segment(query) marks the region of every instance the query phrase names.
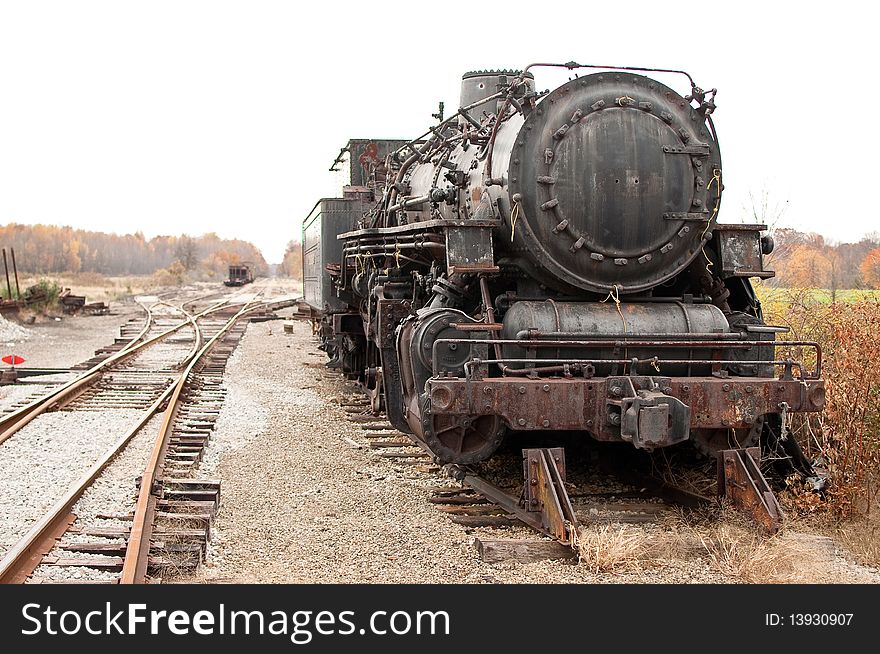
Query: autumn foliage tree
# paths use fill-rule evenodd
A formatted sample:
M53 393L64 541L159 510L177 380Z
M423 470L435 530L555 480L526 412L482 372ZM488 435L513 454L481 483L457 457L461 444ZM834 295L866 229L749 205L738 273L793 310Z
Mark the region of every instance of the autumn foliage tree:
M832 264L822 249L805 244L794 248L785 262L777 268L777 273L784 281L786 286L814 288L823 288L828 286Z
M872 250L866 255L859 268L862 278L863 283L870 288L880 289L880 247Z
M281 265L279 267L279 274L301 280L303 272L302 267L302 244L298 241L293 240L288 243Z
M880 246L880 234L875 232L867 235L855 243L833 243L816 233L805 233L789 228L782 228L772 231L776 245L773 253L765 258L765 266L776 271L776 278L770 281L771 286L809 288L826 288L832 290L832 300L838 289L880 287L866 271L870 269L871 263L865 263L869 254Z
M142 233L121 235L81 230L61 226L8 224L0 226L0 246L15 249L17 268L22 272L41 274L91 272L109 275L151 274L179 262L186 271L198 276L212 276L218 278L226 274L230 263L250 262L255 265L257 274L265 274L266 263L260 251L251 243L237 239L223 239L213 233L197 236L158 236L147 240Z

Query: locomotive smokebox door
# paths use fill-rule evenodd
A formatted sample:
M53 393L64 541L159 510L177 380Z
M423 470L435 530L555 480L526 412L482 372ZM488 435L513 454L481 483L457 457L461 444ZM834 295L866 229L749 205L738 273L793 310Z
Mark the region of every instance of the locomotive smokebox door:
M599 293L614 290L625 294L650 289L682 272L699 255L720 203L720 196L707 190L713 170L720 170L720 150L700 117L686 100L666 86L642 76L626 74L594 74L574 79L547 95L526 118L511 150L508 172L510 198L520 197L516 235L535 265L570 286Z

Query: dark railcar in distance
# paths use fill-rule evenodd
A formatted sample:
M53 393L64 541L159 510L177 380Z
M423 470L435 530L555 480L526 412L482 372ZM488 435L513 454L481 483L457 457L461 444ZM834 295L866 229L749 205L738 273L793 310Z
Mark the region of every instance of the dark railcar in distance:
M233 264L229 266L228 279L223 282L227 286L243 286L254 281L253 267L248 263L244 263L242 264Z

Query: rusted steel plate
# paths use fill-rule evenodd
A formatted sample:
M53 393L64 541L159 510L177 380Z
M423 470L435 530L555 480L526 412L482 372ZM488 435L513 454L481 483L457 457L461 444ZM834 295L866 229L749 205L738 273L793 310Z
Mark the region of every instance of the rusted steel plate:
M735 378L695 377L691 378L631 377L622 378L602 377L588 379L571 377L546 379L512 378L489 378L477 381L453 378L431 378L427 384L434 409L445 414L477 416L482 415L496 415L502 417L509 428L516 430L586 430L599 440L621 440L619 425L609 419L609 406L626 398L625 392L618 396L614 391L616 379L632 379L637 390L650 379L662 393L678 400L690 407L690 428L750 428L760 415L780 412L783 402L793 411L820 411L824 406L824 386L820 380L785 380L762 378Z
M734 506L748 513L767 533L772 534L780 530L784 518L784 514L776 498L760 470L760 447L724 450L719 453L719 494L729 499Z
M544 531L563 544L574 546L577 544L578 530L578 522L564 486L565 475L564 448L523 449L524 471L524 497L526 510L540 513Z

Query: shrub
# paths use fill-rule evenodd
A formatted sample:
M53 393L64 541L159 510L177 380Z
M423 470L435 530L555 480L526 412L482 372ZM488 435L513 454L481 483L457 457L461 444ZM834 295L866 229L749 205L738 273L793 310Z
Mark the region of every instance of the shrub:
M873 300L825 304L814 300L808 291L791 292L786 301L774 300L765 307L768 321L791 326L793 339L816 340L823 350L823 374L826 384L826 409L820 414L799 414L794 417L791 426L808 456L822 459L828 470L830 486L821 504L814 501L800 503L803 509L828 509L840 516L869 512L875 503L880 475L880 378L874 366L880 359L880 341L877 337L877 330L880 325L880 302Z
M27 302L29 298L40 298L36 301L29 302L29 305L33 308L43 309L57 305L61 291L61 286L56 282L50 279L45 278L41 278L34 284L27 288L23 294L23 297Z
M176 261L167 268L156 271L152 277L153 283L158 286L182 286L186 278L186 270L180 262Z

